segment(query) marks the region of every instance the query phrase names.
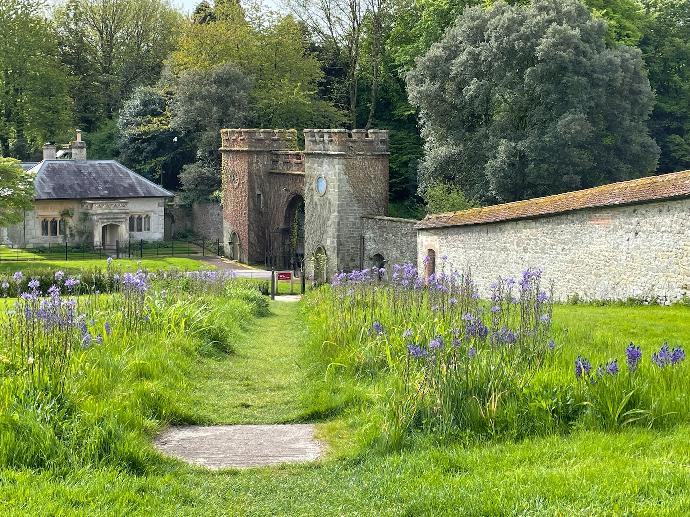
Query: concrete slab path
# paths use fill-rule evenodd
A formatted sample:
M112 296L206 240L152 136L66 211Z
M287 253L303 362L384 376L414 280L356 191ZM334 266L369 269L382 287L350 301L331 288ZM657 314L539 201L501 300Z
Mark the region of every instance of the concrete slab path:
M280 425L230 425L208 426L186 426L172 427L158 437L155 442L156 448L163 453L191 463L212 469L233 468L246 468L315 461L322 455L323 447L314 437L314 426L310 424L282 424Z

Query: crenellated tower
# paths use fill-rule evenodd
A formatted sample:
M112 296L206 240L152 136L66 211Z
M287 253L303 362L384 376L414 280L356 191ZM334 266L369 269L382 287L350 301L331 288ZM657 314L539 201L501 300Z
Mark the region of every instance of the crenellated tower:
M305 253L309 273L319 280L327 279L337 271L354 269L363 266L362 234L363 216L387 215L388 205L389 161L388 131L382 130L311 130L304 130L305 142L304 158L305 182Z

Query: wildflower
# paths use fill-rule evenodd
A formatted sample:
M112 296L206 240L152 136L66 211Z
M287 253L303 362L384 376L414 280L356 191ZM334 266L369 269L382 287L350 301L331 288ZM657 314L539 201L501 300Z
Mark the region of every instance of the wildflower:
M20 283L21 282L23 278L23 273L20 271L18 271L13 274L13 279L16 283Z
M477 351L475 347L473 346L468 349L468 357L471 359L475 357L477 353Z
M636 371L638 364L642 357L642 353L640 347L636 346L631 342L626 349L626 357L628 369L631 373L632 372Z
M617 359L614 359L606 364L606 372L610 375L614 376L618 374L619 372L619 367L617 361Z
M103 336L100 332L96 337L95 340L98 345L101 345L103 342Z
M55 281L60 282L64 279L65 273L62 271L60 270L55 272L54 277Z
M9 287L9 283L7 281L3 281L0 285L0 289L1 287L3 291L7 291Z
M578 379L584 374L585 376L589 376L591 369L591 363L585 358L578 356L575 361L575 374Z
M671 364L674 365L681 361L685 359L685 353L683 348L679 347L675 347L672 352L671 355Z
M454 348L459 348L461 345L461 340L456 338L454 338L451 343Z
M34 278L30 282L29 280L28 286L30 289L35 290L40 286L40 281Z
M596 376L599 378L603 377L605 373L604 367L601 365L600 364L597 368L596 372Z
M413 332L411 329L407 329L403 332L402 337L405 339L407 339L413 336Z
M491 307L491 312L495 314L499 312L500 312L501 308L497 305L495 305Z
M556 345L554 340L552 338L548 343L547 345L549 349L549 350L553 351L554 350Z
M449 304L452 306L457 304L457 299L453 297L449 299Z
M439 350L443 348L443 340L441 336L435 336L437 337L430 341L429 345L429 349L432 350Z
M384 328L380 322L379 321L375 321L372 326L372 329L379 335L383 335L385 332Z
M92 342L92 338L91 334L87 331L82 337L82 342L81 344L82 348L86 349L90 347Z
M549 323L550 319L550 318L549 314L543 314L542 316L541 314L540 321L543 323Z
M507 327L503 327L497 332L492 336L492 340L497 343L501 343L510 345L514 344L517 340L517 333Z
M110 323L108 322L106 322L104 326L105 328L105 330L106 336L110 337L112 333L112 328Z
M106 261L108 266L110 266L112 264L113 258L112 256L109 256Z
M664 343L658 352L652 354L652 360L659 368L663 368L668 365L672 363L672 356L667 343Z
M407 346L408 350L408 354L412 357L418 359L426 356L427 352L417 345L415 344L411 344Z
M71 277L69 277L65 282L65 287L71 292L80 282L77 278Z
M548 299L548 295L546 292L542 291L540 291L537 296L537 299L536 299L538 303L543 303L547 301Z

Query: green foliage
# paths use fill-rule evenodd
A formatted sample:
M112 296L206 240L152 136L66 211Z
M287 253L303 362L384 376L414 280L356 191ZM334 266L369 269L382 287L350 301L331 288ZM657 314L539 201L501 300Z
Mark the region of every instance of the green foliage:
M47 140L55 141L64 136L71 123L72 115L71 108L72 104L69 96L70 82L58 59L58 47L54 24L45 17L46 2L42 0L4 0L0 4L0 155L11 156L22 159L32 158Z
M498 1L489 11L476 7L467 9L439 43L433 46L408 76L408 89L412 103L420 109L426 152L421 171L421 191L435 181L443 180L455 183L470 197L483 203L502 202L541 196L642 176L655 170L659 151L645 125L653 105L653 97L639 51L626 47L607 48L605 41L606 25L592 17L585 7L575 1L537 0L528 7L512 7Z
M20 221L23 217L24 210L30 209L32 205L34 191L33 176L21 168L17 160L10 158L4 158L0 157L0 227L6 226L13 223Z
M173 49L183 21L181 14L175 11L166 0L67 0L56 9L55 16L60 43L62 61L74 79L76 118L86 131L93 131L104 123L104 119L114 119L125 100L137 86L153 84L158 80L164 60Z
M458 211L467 209L477 207L477 203L467 198L463 192L456 186L452 184L440 182L441 183L435 183L426 188L423 194L423 197L426 203L426 213L433 214Z

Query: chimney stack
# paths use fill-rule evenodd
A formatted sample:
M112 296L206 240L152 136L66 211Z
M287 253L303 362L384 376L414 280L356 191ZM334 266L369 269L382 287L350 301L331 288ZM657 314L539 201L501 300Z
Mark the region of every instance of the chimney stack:
M55 160L56 158L56 146L50 143L51 142L46 142L43 147L43 160Z
M87 160L86 149L86 143L82 141L81 136L81 131L76 129L76 140L71 143L72 160Z

